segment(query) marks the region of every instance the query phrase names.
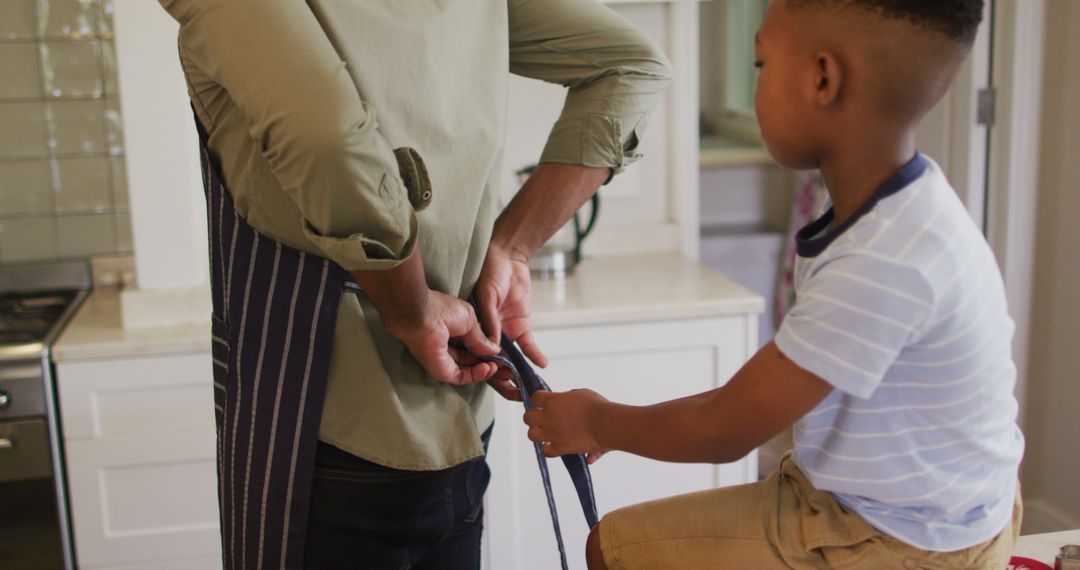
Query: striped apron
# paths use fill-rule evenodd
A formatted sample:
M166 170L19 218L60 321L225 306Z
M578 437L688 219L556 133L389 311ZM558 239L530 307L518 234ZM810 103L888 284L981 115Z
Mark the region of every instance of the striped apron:
M303 569L305 536L315 456L339 301L343 292L360 290L347 271L328 260L287 246L256 231L236 212L207 145L207 135L197 117L204 187L207 201L212 299L212 351L217 434L218 498L224 569ZM501 355L489 358L510 370L529 409L533 391L549 389L510 339L503 336ZM563 456L590 529L598 520L590 473L584 455ZM540 444L534 444L563 568L568 568L548 467ZM430 200L430 191L409 199L418 206Z
M207 135L196 118L200 136L203 177L208 212L212 298L212 347L217 434L218 493L224 569L303 568L304 542L316 447L340 296L351 283L349 273L328 260L288 247L256 231L236 212L207 147Z

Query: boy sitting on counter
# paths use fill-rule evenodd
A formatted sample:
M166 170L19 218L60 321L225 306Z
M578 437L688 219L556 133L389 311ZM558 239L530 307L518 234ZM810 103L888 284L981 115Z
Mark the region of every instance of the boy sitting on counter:
M1025 443L1016 423L1015 368L1009 351L1014 327L1007 313L1003 283L992 251L936 163L916 150L915 134L920 121L944 95L972 45L983 14L983 0L771 0L757 38L755 66L760 69L755 102L763 140L776 161L791 169L820 169L830 196L829 209L797 234L796 303L776 334L723 388L645 407L616 404L589 390L535 394L535 408L525 414L531 440L543 442L546 456L623 451L662 461L723 463L737 460L794 423L795 447L772 475L758 483L708 491L631 506L608 514L588 537L587 556L590 569L986 568L1005 569L1020 526L1022 508L1016 475Z

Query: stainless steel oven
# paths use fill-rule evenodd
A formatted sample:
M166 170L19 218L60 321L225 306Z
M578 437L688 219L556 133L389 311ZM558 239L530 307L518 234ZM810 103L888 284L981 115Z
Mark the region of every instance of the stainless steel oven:
M73 546L68 513L61 431L59 423L50 347L66 321L82 301L90 284L89 270L83 262L0 266L0 568L25 570L48 569L74 570Z

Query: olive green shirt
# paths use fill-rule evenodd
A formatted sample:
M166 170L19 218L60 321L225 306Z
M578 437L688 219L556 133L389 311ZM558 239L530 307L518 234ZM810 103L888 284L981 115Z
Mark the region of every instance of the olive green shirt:
M668 61L642 32L595 0L273 0L159 0L180 26L179 51L190 95L237 211L255 228L286 245L331 259L349 271L394 268L419 242L430 288L466 299L478 278L497 211L497 182L506 121L508 74L513 73L568 86L564 110L554 126L540 161L621 169L639 156L635 150L647 117L671 78ZM431 380L403 346L386 332L372 303L362 295L345 294L339 309L320 439L360 457L397 469L430 470L452 466L484 454L480 434L494 419L488 386L455 387ZM432 191L425 208L414 207L393 149L412 148L426 165Z

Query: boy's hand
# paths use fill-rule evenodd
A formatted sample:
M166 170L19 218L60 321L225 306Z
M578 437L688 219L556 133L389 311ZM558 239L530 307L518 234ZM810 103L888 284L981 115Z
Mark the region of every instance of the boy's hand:
M548 458L577 453L587 453L591 464L607 451L598 441L595 426L597 417L610 402L595 392L585 389L580 389L561 393L538 391L532 396L535 407L524 414L524 421L529 427L528 436L531 441L545 443L544 453Z

